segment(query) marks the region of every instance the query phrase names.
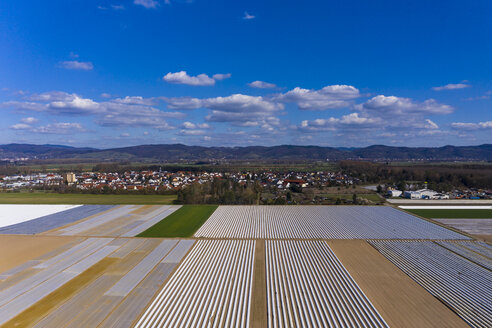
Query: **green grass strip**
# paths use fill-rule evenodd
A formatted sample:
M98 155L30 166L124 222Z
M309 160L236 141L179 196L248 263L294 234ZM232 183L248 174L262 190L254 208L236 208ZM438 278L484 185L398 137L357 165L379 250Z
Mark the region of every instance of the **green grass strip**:
M19 193L0 193L0 204L85 204L100 205L104 204L111 205L127 204L138 205L161 205L172 204L176 197L175 195L138 195L126 194L120 195L106 194L65 194L51 193L35 192L33 193L25 192Z
M492 210L486 209L406 209L406 211L426 218L486 218L492 218Z
M212 214L218 206L214 205L185 205L142 233L137 236L140 237L192 237L193 235Z

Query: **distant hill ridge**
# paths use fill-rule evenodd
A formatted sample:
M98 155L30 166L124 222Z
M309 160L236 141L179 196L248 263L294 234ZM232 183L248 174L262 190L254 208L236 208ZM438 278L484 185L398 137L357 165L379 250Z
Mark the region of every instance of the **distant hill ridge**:
M218 147L189 146L181 144L156 144L106 149L98 149L86 147L82 148L58 145L10 144L0 145L0 159L26 158L35 159L64 159L69 158L108 161L115 160L155 160L167 162L198 160L342 160L350 159L381 160L446 160L469 161L473 160L486 161L492 161L492 144L485 144L477 146L447 146L434 148L430 147L396 147L381 145L376 145L360 148L355 148L285 145L274 146Z

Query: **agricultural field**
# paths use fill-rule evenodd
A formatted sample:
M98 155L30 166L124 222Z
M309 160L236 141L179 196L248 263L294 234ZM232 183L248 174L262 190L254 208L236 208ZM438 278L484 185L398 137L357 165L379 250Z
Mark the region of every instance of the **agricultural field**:
M468 218L481 218L492 219L492 209L466 209L459 207L461 208L453 209L448 208L444 209L405 209L406 211L419 216L431 219L440 218L452 219L457 218L457 219Z
M27 205L9 205L13 220L0 216L0 327L204 327L328 327L490 327L492 314L489 286L492 281L492 246L389 206L194 206L125 204L113 205L51 206L37 212Z
M11 193L2 193L0 195L0 204L70 204L115 205L133 204L138 205L161 205L172 204L176 199L176 195L133 195L129 194L119 195L89 194L65 194L51 193L35 192L31 193L27 192Z
M492 302L492 291L490 287L492 280L491 271L473 262L468 260L468 256L461 256L447 248L445 243L440 245L431 241L422 241L418 242L410 241L371 241L370 243L375 247L392 262L428 291L447 305L472 327L492 327ZM487 248L490 254L490 248L484 247L486 252Z
M393 238L402 239L468 239L468 237L451 231L393 208L384 206L220 206L203 226L195 233L195 237L218 238L251 238L274 239L284 238L303 239L311 239L315 238L328 239L389 239Z
M217 206L211 205L183 205L180 209L168 216L163 220L157 223L137 236L141 237L191 237L195 233L217 208Z

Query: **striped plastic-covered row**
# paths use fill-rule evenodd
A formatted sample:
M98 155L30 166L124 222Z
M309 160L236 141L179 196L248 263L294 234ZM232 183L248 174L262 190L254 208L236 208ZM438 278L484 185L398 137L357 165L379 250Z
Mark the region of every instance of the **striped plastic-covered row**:
M268 327L388 327L384 320L364 294L330 248L326 242L320 241L266 241L267 296L268 322Z
M387 206L220 206L195 234L196 237L215 238L255 238L278 239L470 239L465 236L409 214Z
M254 260L255 241L209 240L199 240L194 247L152 303L135 327L249 327L251 301L252 275Z
M488 251L487 249L473 242L462 243L446 241L437 241L436 243L464 257L471 261L488 269L492 271L492 259L480 253L482 247L484 253Z
M370 243L392 262L429 292L447 305L472 327L492 327L492 274L490 270L486 269L439 245L430 241L417 242L413 241L370 241Z

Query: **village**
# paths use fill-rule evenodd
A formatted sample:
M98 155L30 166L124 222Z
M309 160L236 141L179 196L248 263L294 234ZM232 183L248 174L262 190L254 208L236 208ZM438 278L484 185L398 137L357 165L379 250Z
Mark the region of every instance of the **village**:
M202 184L218 179L228 179L241 184L257 181L265 188L288 189L295 186L302 188L357 184L358 180L344 174L333 172L321 172L310 173L288 172L284 173L270 172L239 172L235 173L223 172L195 172L183 171L171 172L158 170L160 171L129 171L122 173L112 172L50 173L39 173L27 175L0 176L0 188L6 191L25 189L37 189L42 188L46 189L57 186L71 186L81 190L103 189L137 191L146 189L156 191L162 190L177 191L189 185L197 183Z

